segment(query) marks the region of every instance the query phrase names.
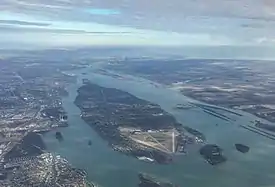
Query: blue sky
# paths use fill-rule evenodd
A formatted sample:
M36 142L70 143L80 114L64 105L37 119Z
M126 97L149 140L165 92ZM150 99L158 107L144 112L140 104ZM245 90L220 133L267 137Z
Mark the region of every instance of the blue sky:
M271 0L161 0L52 0L1 0L0 9L0 47L15 47L32 46L36 47L77 46L110 45L129 45L176 46L274 46L275 42L275 2Z

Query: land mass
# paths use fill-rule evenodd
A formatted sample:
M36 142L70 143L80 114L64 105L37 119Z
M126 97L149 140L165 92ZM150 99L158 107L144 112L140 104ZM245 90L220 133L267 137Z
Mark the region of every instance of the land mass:
M205 139L204 135L196 130L188 127L188 131L180 124L176 121L174 117L164 110L158 105L139 98L127 92L113 88L106 88L92 83L87 80L83 80L84 85L78 89L78 95L75 100L75 104L80 108L82 119L88 124L104 139L105 139L114 150L133 156L141 160L160 163L162 164L172 162L172 155L177 152L180 153L184 153L188 145L196 143L202 143Z
M210 164L213 165L217 165L222 163L226 161L227 160L226 157L224 157L222 153L222 149L218 146L213 144L207 144L201 148L200 151L201 156Z
M177 186L172 184L168 182L161 182L157 179L153 177L152 177L149 175L144 173L140 173L138 176L140 181L139 186L140 187L179 187Z
M47 152L46 147L41 136L45 133L54 129L68 126L67 119L67 115L62 105L62 97L67 96L66 86L76 82L76 77L67 74L63 72L71 66L62 62L57 63L49 60L49 56L44 57L32 55L24 57L1 59L0 74L0 134L0 186L7 187L52 186L50 187L65 186L73 186L86 187L86 173L72 167L67 160L58 155Z
M251 149L247 146L242 144L235 144L236 149L240 152L245 153L246 153Z
M105 68L109 70L142 77L166 86L172 89L177 90L184 95L194 99L211 105L211 108L197 105L197 107L203 107L203 111L208 114L225 121L231 122L233 118L227 117L234 113L236 117L242 115L232 110L240 111L241 110L271 122L267 125L253 125L253 130L248 129L261 135L259 131L264 130L269 131L275 135L274 131L275 127L274 123L275 121L275 85L274 62L265 60L247 60L225 59L178 59L174 60L168 59L129 59L116 61L106 64ZM179 105L175 108L188 108ZM214 105L220 108L213 108ZM267 136L264 132L262 136ZM245 128L250 128L246 126Z

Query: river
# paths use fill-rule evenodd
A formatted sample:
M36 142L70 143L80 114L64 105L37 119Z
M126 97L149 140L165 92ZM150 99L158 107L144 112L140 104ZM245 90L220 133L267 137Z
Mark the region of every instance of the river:
M275 156L275 142L264 137L255 134L239 127L240 124L246 124L257 118L247 114L241 117L234 117L236 122L230 123L214 117L205 113L201 110L196 108L188 110L176 111L173 107L179 103L187 103L190 99L173 90L160 86L156 86L149 81L139 78L130 76L122 75L125 78L116 78L109 76L96 73L94 67L69 72L78 75L78 83L68 86L69 96L63 98L63 105L68 114L69 127L60 129L64 138L64 142L58 142L55 138L55 132L51 132L44 135L44 140L49 151L57 153L68 159L71 164L75 167L85 169L88 173L88 180L92 181L103 187L138 187L138 180L137 173L142 172L149 173L183 187L202 187L206 186L217 187L252 187L267 186L275 183L275 170L273 163ZM118 88L133 94L136 96L158 104L165 110L174 115L179 122L199 130L205 134L208 143L216 143L224 149L224 153L228 160L227 162L218 166L214 167L206 163L199 154L196 146L192 147L186 156L181 155L175 157L175 163L168 165L161 165L146 163L114 151L108 146L106 142L99 137L95 131L80 118L80 111L73 103L77 94L77 90L82 84L82 78L88 78L93 82L102 86ZM243 154L237 151L234 146L235 143L242 143L247 145L251 148L249 153ZM92 146L87 145L89 140L93 142Z

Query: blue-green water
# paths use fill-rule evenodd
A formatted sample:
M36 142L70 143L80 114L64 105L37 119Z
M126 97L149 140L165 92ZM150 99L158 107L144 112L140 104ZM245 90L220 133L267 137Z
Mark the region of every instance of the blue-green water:
M44 140L49 150L60 154L69 160L72 165L76 167L85 169L88 173L88 179L95 182L104 187L136 187L138 183L137 173L142 172L147 172L166 180L170 181L181 186L192 187L203 187L207 186L216 187L248 187L269 186L275 183L275 169L274 165L275 151L275 141L269 140L239 127L239 124L248 124L250 120L256 118L248 114L241 117L235 117L236 121L234 124L226 122L205 113L198 109L180 111L176 111L172 108L179 103L186 103L190 100L177 92L163 87L156 87L149 81L143 79L127 76L123 79L118 79L108 76L95 73L91 67L86 69L70 72L78 75L78 83L70 86L68 89L70 96L63 99L63 105L69 116L69 127L60 129L64 137L64 141L60 143L55 139L54 132L49 133L44 136ZM79 116L80 111L73 103L77 93L77 89L82 85L82 78L88 78L93 82L102 86L113 87L129 92L143 99L159 104L162 108L175 116L179 122L199 130L205 134L209 143L215 143L219 145L224 149L224 153L229 160L224 164L214 167L206 163L199 155L196 146L190 148L189 154L185 156L177 156L176 162L170 165L157 165L143 162L116 152L109 148L106 142L97 135L90 126L85 123ZM243 154L235 150L234 143L243 143L251 147L250 153ZM89 140L93 142L92 146L87 145ZM81 72L88 72L83 76ZM217 122L220 126L215 126Z

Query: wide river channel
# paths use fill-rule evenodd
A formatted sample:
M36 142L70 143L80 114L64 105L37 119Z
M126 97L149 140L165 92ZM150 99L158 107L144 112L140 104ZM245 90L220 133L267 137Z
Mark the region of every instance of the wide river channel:
M174 90L161 86L157 86L146 80L131 76L121 75L125 78L116 78L112 76L104 75L96 73L96 68L91 67L85 69L77 70L68 72L77 75L78 79L77 84L73 84L68 87L69 96L63 98L63 105L68 114L69 127L60 129L65 141L59 142L55 139L54 132L48 133L43 137L49 151L59 154L66 158L75 167L85 169L88 173L88 180L94 182L100 186L105 187L138 187L138 172L145 172L183 187L259 187L275 185L275 141L273 141L239 127L257 118L246 113L243 117L235 116L229 116L237 120L233 123L227 122L203 112L201 109L197 108L186 110L174 110L175 105L180 103L184 104L191 100ZM204 133L207 139L207 143L212 143L217 144L224 149L224 154L229 160L225 163L214 167L206 163L199 154L196 146L190 148L188 155L178 155L175 159L175 163L168 165L161 165L146 163L114 151L109 147L105 141L100 138L94 130L81 119L80 114L80 110L74 105L74 101L77 94L77 90L82 84L82 78L87 78L98 85L117 88L130 93L138 97L158 104L165 110L173 114L178 121L183 124L194 128ZM238 152L235 148L234 143L242 143L250 147L250 151L245 154ZM93 142L92 146L87 145L89 140Z

